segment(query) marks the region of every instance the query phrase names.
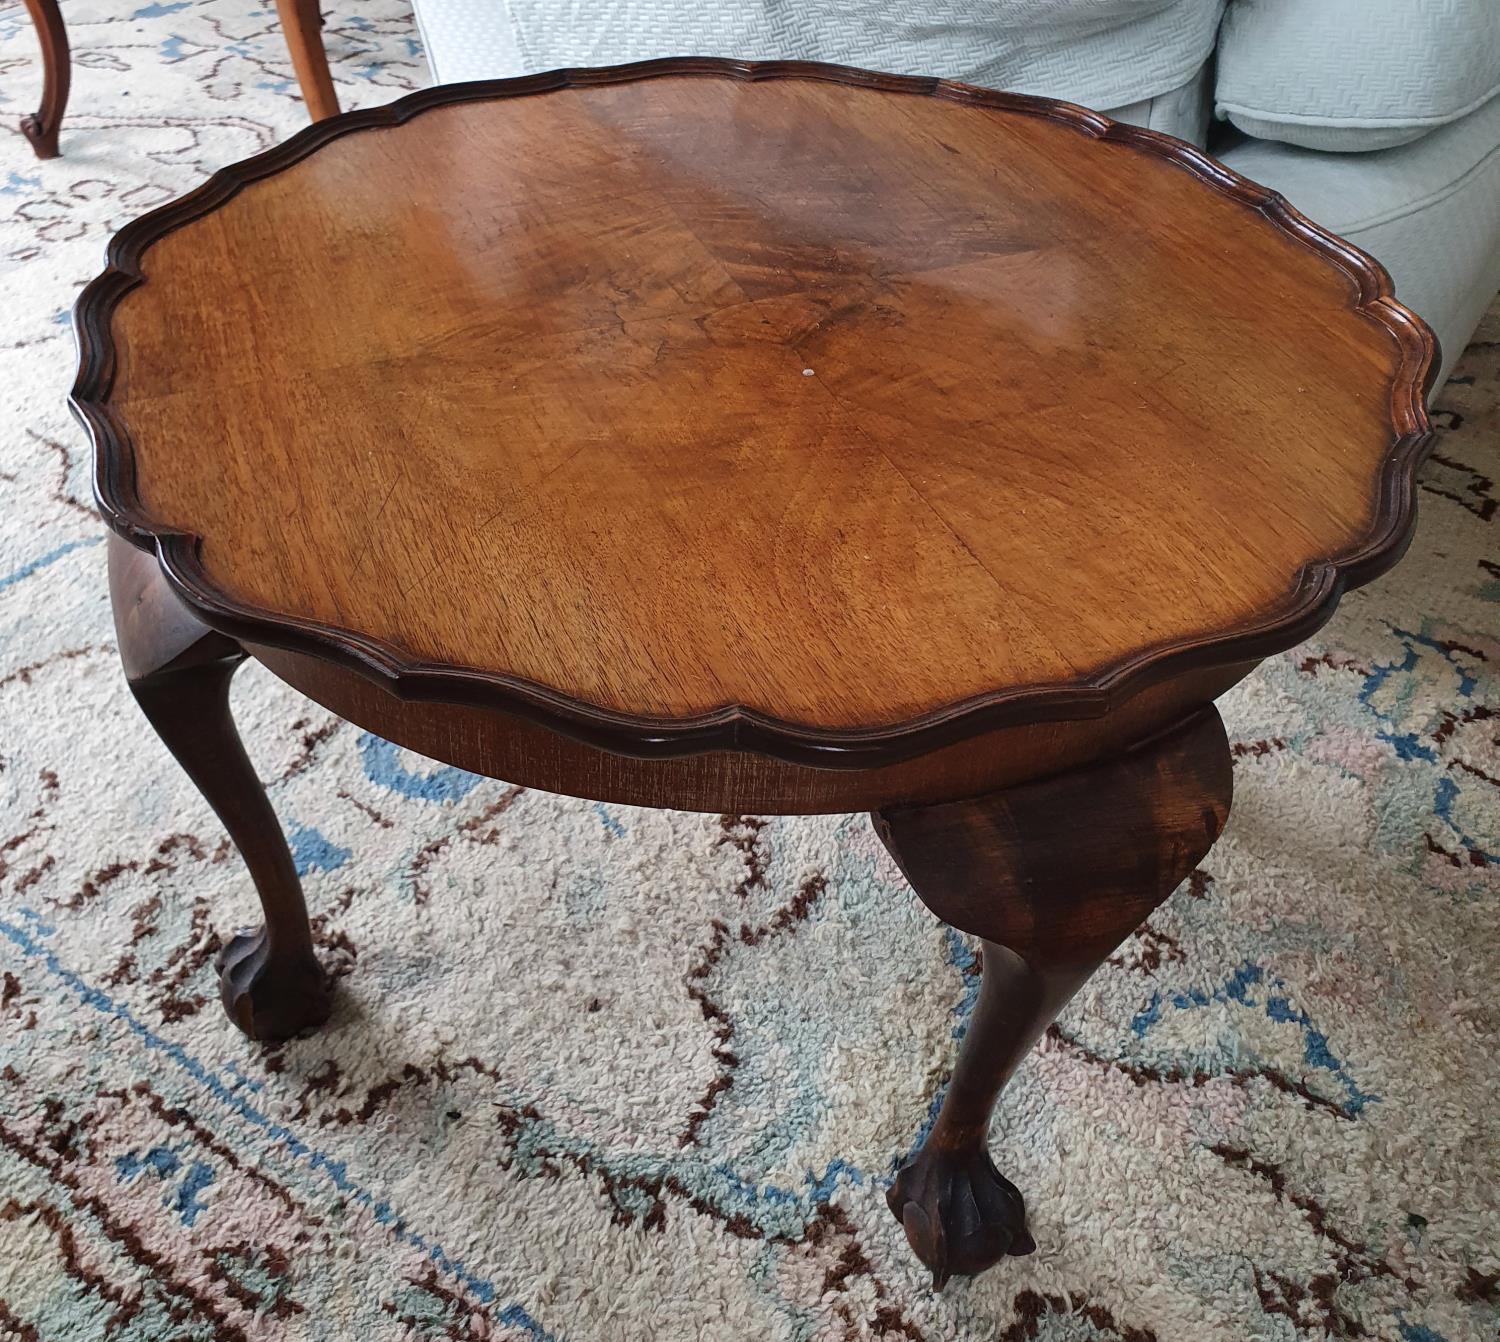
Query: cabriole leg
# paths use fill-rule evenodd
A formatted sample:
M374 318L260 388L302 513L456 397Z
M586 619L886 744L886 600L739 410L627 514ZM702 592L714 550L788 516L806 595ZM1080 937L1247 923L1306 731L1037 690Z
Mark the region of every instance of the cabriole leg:
M899 1173L887 1197L914 1250L941 1287L952 1274L977 1274L1007 1255L1032 1251L1022 1196L996 1169L986 1148L989 1120L1000 1091L1030 1047L1097 967L1202 860L1222 830L1232 799L1231 757L1219 714L1209 706L1181 726L1113 760L974 800L874 813L877 831L920 897L942 920L983 939L981 992L938 1118L919 1152Z
M219 955L221 998L232 1021L251 1038L266 1040L284 1039L325 1021L330 1011L329 983L315 957L302 889L284 835L232 722L228 697L231 678L246 655L235 641L204 626L172 593L154 557L113 536L109 545L110 588L119 648L130 688L155 731L216 812L247 863L266 917L262 928L237 934Z
M41 49L43 76L42 92L37 112L24 116L20 127L38 159L50 159L59 155L58 136L68 99L71 70L69 43L65 24L56 0L25 0Z

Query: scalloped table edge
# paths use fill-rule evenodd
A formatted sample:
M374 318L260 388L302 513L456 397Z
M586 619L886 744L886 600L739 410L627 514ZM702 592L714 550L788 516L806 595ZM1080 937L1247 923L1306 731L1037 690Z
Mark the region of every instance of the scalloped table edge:
M1415 524L1415 473L1433 438L1425 402L1439 363L1437 338L1425 323L1393 298L1389 275L1375 259L1304 217L1277 193L1236 174L1185 142L1060 101L990 90L934 78L891 75L811 62L753 62L686 57L427 88L388 104L319 121L261 154L222 168L197 189L125 225L108 243L106 269L86 285L73 308L79 369L68 404L93 441L95 498L107 524L138 547L155 552L169 584L203 623L238 640L306 654L357 671L397 698L503 711L598 748L638 758L669 758L716 751L751 751L803 766L867 769L896 764L990 730L1030 723L1102 717L1143 690L1193 671L1259 660L1306 639L1331 616L1343 592L1378 577L1402 556ZM109 402L116 362L110 319L117 304L143 279L142 256L159 238L220 206L251 182L288 168L333 139L365 129L398 126L429 108L685 74L743 80L808 79L976 104L1057 121L1093 138L1127 143L1187 169L1212 188L1251 207L1293 240L1313 249L1351 281L1351 310L1387 329L1401 356L1390 390L1394 437L1382 468L1376 514L1367 534L1344 552L1304 564L1282 607L1251 625L1138 651L1084 679L988 692L899 723L859 729L822 728L786 721L738 703L680 719L636 716L579 700L534 682L485 670L413 660L393 646L354 632L240 603L217 588L201 562L201 538L162 527L147 516L136 493L133 445Z

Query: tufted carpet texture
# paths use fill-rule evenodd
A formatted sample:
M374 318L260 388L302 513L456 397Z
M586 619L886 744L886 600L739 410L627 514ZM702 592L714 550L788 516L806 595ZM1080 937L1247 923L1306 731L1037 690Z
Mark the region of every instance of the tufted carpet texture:
M78 66L61 160L37 163L13 126L38 87L34 37L19 5L0 7L0 1187L0 1338L61 1342L205 1339L1041 1339L1047 1342L1229 1342L1366 1337L1388 1342L1493 1342L1500 1322L1500 1000L1500 309L1438 397L1440 442L1422 478L1420 532L1404 564L1350 599L1317 640L1269 663L1222 703L1236 754L1237 805L1224 842L1085 990L1019 1072L996 1116L996 1157L1027 1195L1039 1252L935 1296L883 1204L883 1189L932 1114L978 986L972 949L918 906L860 816L792 821L635 811L518 790L415 757L337 720L251 666L235 688L240 719L303 871L322 953L340 979L335 1017L319 1036L275 1048L247 1044L221 1016L210 965L222 936L254 916L253 890L215 820L137 714L117 667L84 447L62 404L73 366L67 311L113 228L303 124L273 12L239 0L67 1ZM346 106L380 102L426 79L409 12L395 0L345 0L331 17L330 48Z

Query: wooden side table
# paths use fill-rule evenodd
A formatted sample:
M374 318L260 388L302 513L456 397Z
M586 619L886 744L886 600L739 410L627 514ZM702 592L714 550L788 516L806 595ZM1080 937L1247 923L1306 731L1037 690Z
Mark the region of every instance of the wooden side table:
M221 961L224 1006L251 1037L280 1038L321 1023L330 1007L291 858L227 714L229 677L247 654L346 719L427 756L517 783L605 801L740 813L872 811L880 835L927 906L983 943L983 987L936 1124L888 1198L936 1283L1032 1248L1021 1195L993 1166L985 1141L995 1097L1028 1048L1081 983L1206 854L1227 821L1232 767L1214 697L1327 620L1342 592L1395 562L1410 534L1435 342L1370 259L1186 145L1064 104L831 67L690 59L435 89L315 126L124 229L76 309L81 364L72 404L93 437L121 652L135 697L239 844L263 901L265 925L232 940Z

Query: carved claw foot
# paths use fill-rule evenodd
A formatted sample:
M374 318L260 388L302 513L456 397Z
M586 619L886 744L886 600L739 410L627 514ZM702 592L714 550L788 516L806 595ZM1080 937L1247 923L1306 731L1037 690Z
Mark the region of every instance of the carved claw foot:
M901 1170L887 1194L888 1206L903 1226L912 1249L933 1274L933 1289L940 1290L953 1275L976 1275L1006 1257L1031 1254L1036 1246L1026 1226L1024 1201L1018 1189L998 1172L985 1148L978 1149L936 1152L926 1148Z
M266 1041L284 1040L325 1023L331 1011L331 992L327 977L310 950L303 955L278 957L272 954L265 928L240 932L231 939L217 957L221 999L230 1018L249 1038Z

